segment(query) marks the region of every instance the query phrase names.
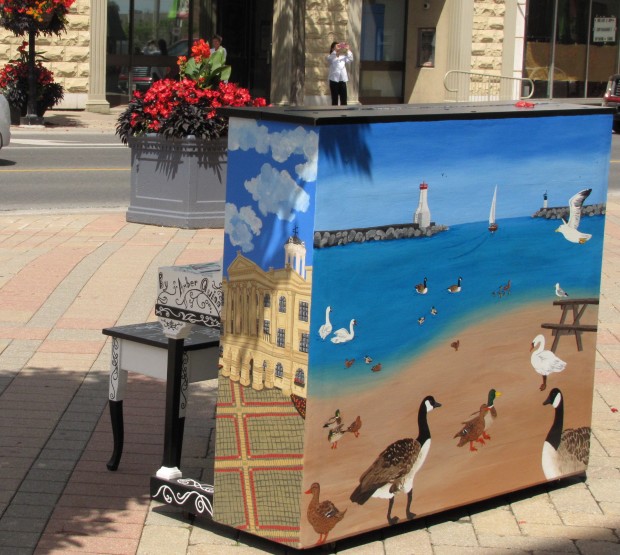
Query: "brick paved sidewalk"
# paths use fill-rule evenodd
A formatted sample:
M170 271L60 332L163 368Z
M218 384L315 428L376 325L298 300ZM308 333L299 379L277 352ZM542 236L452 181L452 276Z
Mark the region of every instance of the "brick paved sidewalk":
M107 405L107 380L110 345L101 332L102 327L154 320L153 308L156 291L156 271L159 266L217 260L221 254L222 230L182 230L126 223L124 212L79 214L0 214L0 554L96 553L101 554L216 554L285 553L284 548L238 532L186 518L177 511L149 500L148 479L161 463L164 383L131 375L125 402L125 450L119 471L110 473L104 466L111 454L112 442ZM620 196L609 198L598 339L591 461L587 479L535 488L334 544L331 552L362 554L497 554L546 553L613 554L620 552L620 414L612 411L620 402ZM192 384L182 467L188 476L199 478L213 456L215 381ZM331 548L307 550L307 554L329 553Z

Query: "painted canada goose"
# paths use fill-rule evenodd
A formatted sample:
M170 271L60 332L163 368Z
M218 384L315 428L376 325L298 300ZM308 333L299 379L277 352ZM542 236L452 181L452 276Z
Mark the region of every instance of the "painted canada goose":
M584 244L593 236L590 234L583 233L578 230L581 217L582 207L585 200L590 194L592 190L591 188L579 191L569 199L569 218L567 223L562 217L562 224L554 231L562 233L565 239L573 243Z
M437 308L436 310L435 306L432 306L430 310L431 315L436 316L438 313Z
M454 438L460 438L457 447L461 447L469 442L470 446L470 451L477 451L476 447L474 447L474 442L478 442L484 445L485 443L483 436L485 428L485 414L488 410L487 404L482 404L476 417L462 423L463 425L460 431L455 434Z
M462 278L459 276L456 284L452 285L447 288L448 293L459 293L461 290L461 286Z
M418 324L420 325L424 324L425 320L425 318L426 317L422 316L418 318Z
M313 495L307 509L307 520L319 536L318 545L325 543L329 532L344 518L346 511L340 511L330 500L320 501L320 484L315 481L305 493Z
M414 479L416 474L423 465L430 449L431 441L431 436L427 418L428 413L442 405L431 396L427 396L421 402L418 413L418 435L416 439L408 438L398 440L391 444L383 451L379 455L366 471L360 477L359 484L349 497L351 501L362 505L372 497L385 499L389 499L387 518L389 525L397 523L399 519L391 515L395 494L402 492L407 493L406 514L408 519L414 518L415 514L411 512Z
M551 404L555 410L555 416L551 427L543 445L542 456L542 466L545 477L549 480L585 471L589 461L591 427L584 427L563 430L564 401L562 393L558 388L553 388L543 405Z
M565 369L567 363L562 360L558 357L552 351L544 350L545 344L545 339L543 335L539 334L533 339L531 346L530 351L534 351L531 355L531 364L536 371L542 376L543 381L539 389L542 391L546 389L547 376L552 373L561 372Z
M428 291L427 283L427 279L428 278L424 277L423 282L416 285L415 286L415 291L419 294L425 295Z
M323 340L332 333L332 325L330 321L330 317L329 317L331 310L332 312L331 306L327 306L325 314L325 323L319 327L319 333L320 336Z

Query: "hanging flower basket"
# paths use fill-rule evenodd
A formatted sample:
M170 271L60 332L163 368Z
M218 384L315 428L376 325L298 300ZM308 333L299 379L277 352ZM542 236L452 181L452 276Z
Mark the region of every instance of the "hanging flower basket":
M65 31L67 21L66 17L75 0L0 0L0 25L18 36L23 36L34 30L35 34L58 35Z
M24 42L18 49L21 58L15 60L11 60L0 69L0 91L7 99L12 111L12 117L18 120L14 122L19 124L19 117L26 116L28 104L29 86L29 74L27 42ZM41 57L35 60L34 68L36 84L36 116L42 116L48 110L60 102L64 96L64 88L58 83L54 82L53 72L43 66Z

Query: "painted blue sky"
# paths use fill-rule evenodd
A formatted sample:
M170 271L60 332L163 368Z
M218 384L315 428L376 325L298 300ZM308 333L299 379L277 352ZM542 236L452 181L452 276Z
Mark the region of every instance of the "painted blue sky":
M419 197L419 184L424 181L429 185L428 200L432 221L449 226L487 220L494 187L498 187L496 219L529 216L542 206L543 193L548 192L549 206L566 206L571 195L585 188L594 190L585 204L603 202L606 196L611 138L609 115L546 116L538 118L516 118L305 127L277 122L232 118L229 133L225 269L239 250L264 269L284 267L283 245L296 228L308 247L312 244L314 230L336 230L412 222ZM312 265L312 251L309 247L306 264Z
M530 215L542 206L543 192L548 191L550 206L566 206L571 195L587 187L594 189L585 204L604 202L608 178L611 126L608 115L593 115L464 121L408 122L358 126L357 133L351 133L351 126L336 126L321 128L318 174L320 204L316 217L316 229L339 229L411 222L419 199L419 184L424 181L429 185L428 200L433 222L450 225L487 219L494 187L498 186L497 219ZM333 189L347 188L346 203L337 206L328 199ZM368 152L370 159L362 166L355 164L360 152ZM325 204L320 201L323 191L326 197Z

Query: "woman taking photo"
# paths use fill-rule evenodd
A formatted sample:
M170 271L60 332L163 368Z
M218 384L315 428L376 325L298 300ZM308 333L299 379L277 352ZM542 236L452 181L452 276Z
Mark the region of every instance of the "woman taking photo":
M347 86L348 76L345 64L353 62L353 56L347 43L343 43L333 42L330 48L330 52L327 58L329 65L329 80L332 103L333 106L337 106L339 102L343 106L347 105Z

